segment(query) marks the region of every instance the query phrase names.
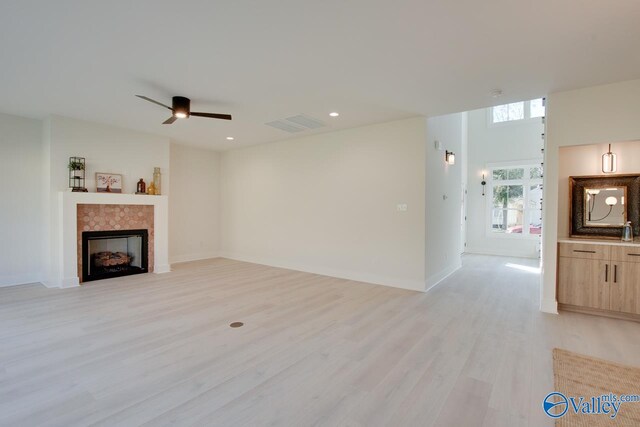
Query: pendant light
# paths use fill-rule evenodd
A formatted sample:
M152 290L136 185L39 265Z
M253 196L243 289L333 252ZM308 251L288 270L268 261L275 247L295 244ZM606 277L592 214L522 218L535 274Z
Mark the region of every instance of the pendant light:
M602 159L602 173L615 173L617 170L617 163L616 154L611 152L611 144L609 144L609 148L607 153L603 154Z

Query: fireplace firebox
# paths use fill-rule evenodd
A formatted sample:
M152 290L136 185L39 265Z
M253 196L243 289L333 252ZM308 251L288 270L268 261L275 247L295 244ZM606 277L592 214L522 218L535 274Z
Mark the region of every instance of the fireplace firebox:
M135 230L95 231L86 231L82 233L82 281L85 282L128 275L144 273L148 272L148 231L145 229Z

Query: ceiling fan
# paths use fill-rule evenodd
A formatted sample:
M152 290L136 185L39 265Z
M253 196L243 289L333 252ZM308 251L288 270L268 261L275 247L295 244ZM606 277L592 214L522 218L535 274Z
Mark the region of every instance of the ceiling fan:
M172 99L172 108L162 103L141 95L136 95L137 97L164 107L172 111L172 115L170 118L163 122L163 124L172 124L178 119L188 118L192 116L218 119L227 120L232 120L232 116L228 114L193 112L190 111L190 99L185 97L175 96Z

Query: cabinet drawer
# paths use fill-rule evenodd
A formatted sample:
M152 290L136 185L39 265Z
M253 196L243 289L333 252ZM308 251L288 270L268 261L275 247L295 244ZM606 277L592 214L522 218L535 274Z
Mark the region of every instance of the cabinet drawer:
M640 245L638 247L622 246L615 246L611 247L611 258L613 261L632 262L640 263Z
M574 243L559 243L559 256L564 257L587 259L608 260L610 259L611 251L611 246L607 245Z

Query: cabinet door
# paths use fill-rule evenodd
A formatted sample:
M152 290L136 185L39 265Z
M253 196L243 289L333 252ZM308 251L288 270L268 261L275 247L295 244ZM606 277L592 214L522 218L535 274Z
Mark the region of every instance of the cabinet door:
M618 262L612 262L613 273L610 289L610 309L616 311L631 313L640 314L640 263Z
M611 267L608 261L560 257L559 260L558 283L558 302L577 306L604 309L610 309L610 299L609 290L612 277Z

